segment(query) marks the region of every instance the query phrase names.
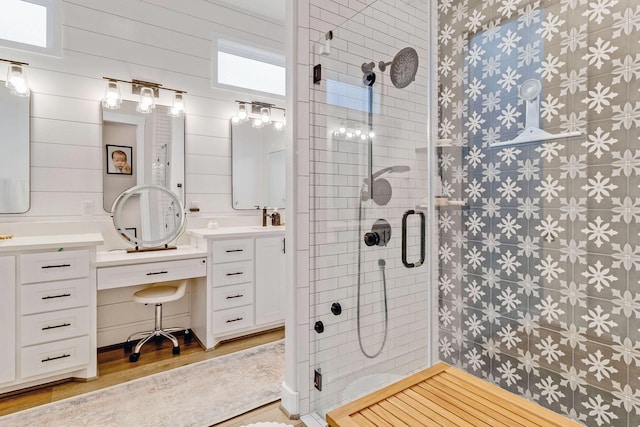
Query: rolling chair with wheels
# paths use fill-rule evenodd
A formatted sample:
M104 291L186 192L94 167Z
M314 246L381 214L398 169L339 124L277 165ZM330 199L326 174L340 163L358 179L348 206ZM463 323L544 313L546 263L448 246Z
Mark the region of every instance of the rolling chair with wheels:
M163 337L169 339L173 345L173 355L180 354L180 349L178 341L171 333L183 330L185 333L185 340L190 334L188 328L179 327L163 328L162 323L162 303L178 300L184 296L186 290L187 280L178 280L174 281L162 282L155 283L142 290L135 292L133 299L135 302L145 304L155 304L155 323L154 330L135 333L129 336L125 344L125 352L131 351L132 345L131 340L135 337L141 337L129 358L130 362L135 362L139 359L142 346L154 337Z

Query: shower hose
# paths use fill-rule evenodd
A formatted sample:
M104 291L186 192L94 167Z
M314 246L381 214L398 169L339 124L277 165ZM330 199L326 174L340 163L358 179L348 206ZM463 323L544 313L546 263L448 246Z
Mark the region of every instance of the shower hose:
M387 293L385 267L385 260L383 259L378 260L378 265L382 274L384 303L384 335L382 343L377 351L373 354L369 353L365 350L362 342L361 325L361 278L362 274L361 270L362 260L362 207L362 193L364 185L361 190L361 194L359 203L358 222L358 259L357 282L357 333L359 346L364 356L371 359L377 357L382 351L386 343L388 328L388 314Z

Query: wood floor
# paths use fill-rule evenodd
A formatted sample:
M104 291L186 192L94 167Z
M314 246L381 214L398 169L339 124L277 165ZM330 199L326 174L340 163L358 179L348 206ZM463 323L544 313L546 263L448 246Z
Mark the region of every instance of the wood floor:
M214 350L205 353L196 340L185 343L183 337L179 337L181 354L173 356L170 342L166 340L158 343L147 343L142 349L140 358L136 363L131 363L121 347L102 350L98 352L98 363L99 379L87 382L70 381L46 385L31 390L0 395L0 416L107 387L149 375L197 362L231 353L284 338L284 330L282 328L222 343ZM279 409L279 402L262 407L218 425L222 427L234 427L253 422L264 421L282 422L299 427L304 426L302 422L289 420Z

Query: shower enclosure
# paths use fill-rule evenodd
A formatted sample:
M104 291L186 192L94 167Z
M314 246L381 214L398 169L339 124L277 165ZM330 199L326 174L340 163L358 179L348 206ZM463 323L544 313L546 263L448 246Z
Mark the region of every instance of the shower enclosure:
M314 77L315 83L311 89L312 136L311 141L311 225L311 327L311 408L322 415L329 409L428 365L432 359L431 338L436 331L430 306L435 281L431 280L434 233L427 229L433 213L430 175L437 170L431 163L434 156L429 119L435 93L428 70L434 52L429 50L429 4L421 1L378 0L313 45Z

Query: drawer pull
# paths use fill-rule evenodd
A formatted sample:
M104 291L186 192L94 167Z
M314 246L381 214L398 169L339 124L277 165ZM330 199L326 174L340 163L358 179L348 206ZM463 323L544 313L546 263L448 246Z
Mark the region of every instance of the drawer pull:
M69 293L65 293L65 294L49 296L42 297L41 299L44 300L59 298L69 297L72 295Z
M245 273L243 272L235 272L233 273L226 273L226 276L230 276L241 275Z
M49 357L40 361L43 362L43 363L60 359L71 357L71 355L69 354L63 354L63 355L55 357Z
M245 250L243 249L230 249L225 251L227 252L225 253L243 252Z
M58 268L62 268L71 267L71 264L62 264L58 265L49 265L41 266L42 269Z
M231 323L243 320L243 317L238 317L240 318L230 319L225 322L227 323Z
M226 299L231 299L240 298L244 296L244 294L236 294L238 295L227 296Z
M166 274L169 272L165 271L160 271L158 272L154 272L146 273L147 276L158 275L162 274Z
M43 331L60 328L71 326L71 324L69 323L63 323L63 324L52 326L48 326L41 328L42 330Z

